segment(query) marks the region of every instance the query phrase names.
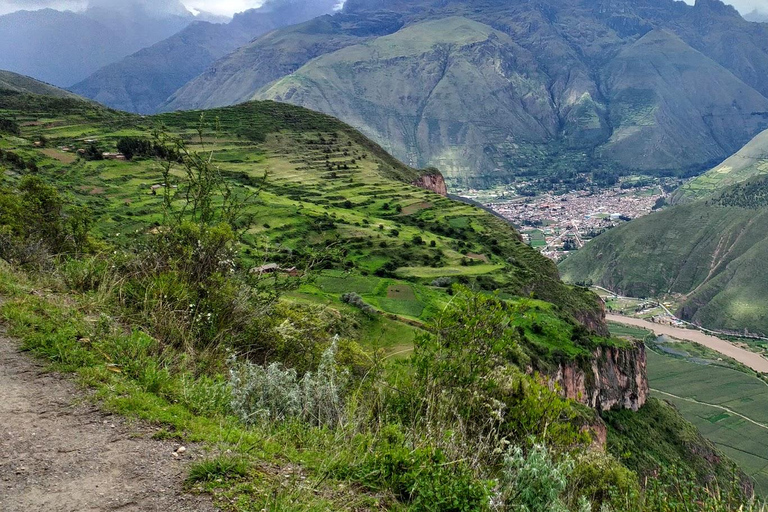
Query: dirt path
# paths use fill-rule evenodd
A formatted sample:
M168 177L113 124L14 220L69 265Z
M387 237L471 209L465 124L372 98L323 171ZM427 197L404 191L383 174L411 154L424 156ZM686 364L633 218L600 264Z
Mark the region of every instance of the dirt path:
M658 335L664 334L673 338L695 342L733 359L759 372L768 373L768 360L760 355L737 346L727 341L694 329L686 329L650 322L646 320L619 315L607 314L605 318L609 321L648 329Z
M0 333L0 509L4 512L94 512L98 511L145 512L211 512L216 510L207 498L183 493L182 486L186 464L196 455L191 448L179 458L172 455L179 445L166 441L158 441L150 439L153 429L145 425L105 413L85 400L85 394L63 377L43 372L42 367L29 356L18 352L13 342Z

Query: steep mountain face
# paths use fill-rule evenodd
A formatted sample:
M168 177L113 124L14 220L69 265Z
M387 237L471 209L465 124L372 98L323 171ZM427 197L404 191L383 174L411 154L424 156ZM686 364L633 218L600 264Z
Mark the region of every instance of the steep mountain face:
M510 176L591 170L597 166L647 172L697 172L730 155L768 125L768 83L760 77L768 76L768 27L746 21L733 9L716 0L699 0L694 7L670 0L547 0L538 3L483 0L407 2L403 1L349 0L341 14L263 36L221 60L172 96L165 109L183 109L231 104L253 98L265 98L294 103L338 116L377 140L404 161L417 166L435 165L443 170L450 183L482 186L510 180ZM377 29L367 32L361 28L372 20Z
M273 0L258 8L237 14L228 24L194 23L172 36L97 71L87 78L71 87L72 91L114 108L136 113L153 113L178 89L205 70L210 64L256 37L274 29L301 22L332 11L337 3L333 0L324 0L317 2L305 0Z
M602 347L596 349L590 362L587 366L574 363L561 364L554 378L566 397L580 402L599 411L608 411L618 409L629 409L636 411L645 404L649 394L649 387L646 368L647 364L644 344L638 343L630 348Z
M0 70L0 90L18 93L44 95L59 98L70 98L75 99L79 97L72 93L28 77L7 71Z
M107 2L103 1L93 2L88 10L78 13L48 9L33 11L21 11L0 17L0 68L27 75L61 87L66 87L82 79L101 67L165 38L178 31L194 20L191 13L179 10L180 3L176 1L156 2L168 8L161 9L142 0L135 0L123 2Z
M653 30L620 52L603 70L603 85L609 104L609 121L613 129L611 137L598 151L600 156L613 160L623 168L636 168L648 171L659 169L684 169L694 163L714 162L741 146L745 134L758 133L768 120L767 99L737 78L729 71L689 46L672 33L665 30Z
M159 109L163 111L186 110L197 108L210 108L238 103L251 98L256 91L273 81L292 73L315 57L398 30L402 25L398 18L386 15L363 20L341 14L323 16L301 24L270 33L243 47L219 61L174 93Z
M768 246L765 233L768 228L768 176L756 176L722 189L704 199L673 207L633 221L600 236L560 264L561 275L568 282L592 282L626 295L650 297L668 293L680 294L683 301L678 313L683 318L707 327L739 332L768 333L768 319L765 315L768 282L758 278L768 272L765 256Z
M105 67L70 88L73 92L120 110L139 113L152 113L157 106L183 83L196 75L214 60L230 51L240 43L247 41L247 35L240 32L235 33L223 25L204 22L196 22L174 35L153 45Z

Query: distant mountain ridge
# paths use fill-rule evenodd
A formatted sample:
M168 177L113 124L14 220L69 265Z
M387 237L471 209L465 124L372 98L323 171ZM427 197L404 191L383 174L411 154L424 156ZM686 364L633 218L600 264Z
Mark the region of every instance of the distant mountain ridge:
M72 91L114 108L136 113L154 113L178 89L203 71L216 60L233 51L259 35L333 11L337 2L333 0L270 0L260 7L236 14L228 24L214 24L203 22L196 22L170 37L139 51L101 69L71 87Z
M768 22L768 12L759 11L756 9L744 15L744 17L747 21L764 23Z
M745 21L736 10L717 0L697 0L695 7L671 0L547 0L536 3L497 0L421 1L348 0L342 13L269 33L225 57L176 92L162 108L168 110L220 106L255 98L286 101L328 113L355 125L409 165L439 167L453 183L481 187L510 180L512 176L595 170L695 174L732 154L768 124L768 27ZM484 37L464 41L460 27L468 27Z
M6 69L63 87L69 86L105 65L167 37L183 28L195 19L178 0L160 0L151 3L146 0L126 0L122 2L92 0L90 8L83 12L59 11L51 9L32 11L20 11L0 17L0 69Z
M59 98L79 99L80 97L70 92L31 78L8 71L0 70L0 91L8 91L18 93L44 95Z

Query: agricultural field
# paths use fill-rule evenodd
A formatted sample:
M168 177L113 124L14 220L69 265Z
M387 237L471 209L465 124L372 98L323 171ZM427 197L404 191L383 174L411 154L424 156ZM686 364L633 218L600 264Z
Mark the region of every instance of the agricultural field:
M704 436L713 442L755 480L757 491L763 496L768 495L768 385L757 377L734 369L713 364L699 357L696 362L678 356L664 355L648 350L648 373L652 394L673 404L687 420L694 424ZM680 351L685 353L685 348L680 346Z
M670 403L708 439L741 467L755 482L757 492L768 497L768 385L756 373L745 366L712 350L695 343L675 340L661 336L650 342L646 337L650 333L643 329L610 322L609 327L613 336L647 340L647 367L651 395Z
M642 340L648 335L653 333L645 329L611 322L609 322L608 325L611 334L618 337Z
M87 159L85 151L113 153L126 137L179 148L210 160L228 181L231 192L248 203L241 220L241 261L249 267L278 269L276 278L292 281L284 300L325 306L356 318L360 337L389 354L406 354L426 322L436 318L450 299L451 285L461 284L477 290L498 291L503 298L519 302L520 321L541 353L574 356L586 349L572 343L575 323L569 313L596 310L596 299L583 290L561 284L555 265L528 248L510 225L481 209L412 185L421 175L434 171L413 169L398 162L364 136L335 119L296 107L270 102L256 102L204 112L180 112L148 117L130 115L73 100L30 98L0 93L0 116L12 117L21 127L21 136L0 136L0 149L23 163L11 167L6 179L15 180L31 170L53 183L75 204L86 205L94 214L93 232L111 245L129 247L148 229L159 229L165 216L178 213L185 202L178 185L184 182L186 170L177 163L139 154L127 159ZM341 301L342 294L357 293L377 314L372 317ZM563 303L563 310L550 309L545 301ZM541 336L543 324L554 336Z

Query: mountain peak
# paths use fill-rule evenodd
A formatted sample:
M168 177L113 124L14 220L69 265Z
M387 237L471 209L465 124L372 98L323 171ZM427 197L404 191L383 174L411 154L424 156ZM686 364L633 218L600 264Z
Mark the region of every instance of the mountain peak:
M741 17L740 13L733 6L726 4L720 0L695 0L694 9L707 10L717 14Z

